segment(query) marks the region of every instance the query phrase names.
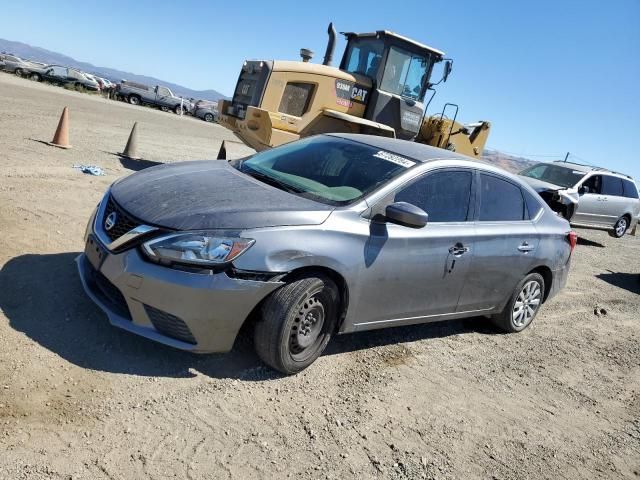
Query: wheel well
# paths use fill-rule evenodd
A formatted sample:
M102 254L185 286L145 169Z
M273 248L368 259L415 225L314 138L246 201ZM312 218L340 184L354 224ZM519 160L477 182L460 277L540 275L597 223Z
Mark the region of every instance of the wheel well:
M539 266L529 272L528 274L534 273L538 273L542 276L544 281L545 287L543 302L547 299L551 289L553 278L552 272L550 268L545 266Z
M343 276L334 270L326 267L315 266L303 267L292 271L280 280L286 282L305 276L310 276L314 274L322 274L330 278L335 283L338 288L340 296L340 304L339 309L340 315L336 327L336 332L339 331L345 318L349 302L349 296L348 287Z

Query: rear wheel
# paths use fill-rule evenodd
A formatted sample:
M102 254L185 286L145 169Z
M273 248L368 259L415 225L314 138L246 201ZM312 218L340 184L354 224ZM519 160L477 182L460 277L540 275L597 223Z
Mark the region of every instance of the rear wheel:
M179 104L174 108L174 112L178 115L180 115L184 113L184 111L183 107Z
M135 95L129 95L128 98L128 103L132 104L133 105L140 105L141 101L139 96Z
M340 297L335 283L327 277L318 275L302 278L284 286L270 295L262 306L262 317L256 325L254 336L255 348L261 359L271 367L285 374L294 374L306 368L318 358L327 345L336 326Z
M208 113L204 115L204 120L207 122L212 122L214 121L214 117L213 114L209 113Z
M24 75L24 71L20 68L16 68L15 73L17 76L22 77Z
M531 273L522 280L515 289L511 297L504 310L498 315L492 316L492 320L495 325L502 330L509 333L520 332L529 326L533 321L537 314L544 297L545 286L543 277L537 273Z
M161 111L165 112L169 112L169 107L166 106L162 106L160 107Z
M610 231L610 235L616 238L620 238L624 236L629 226L629 222L627 216L621 216L617 221L612 231Z
M30 73L32 74L28 77L32 80L35 81L40 81L40 76L39 74L34 72L35 73Z

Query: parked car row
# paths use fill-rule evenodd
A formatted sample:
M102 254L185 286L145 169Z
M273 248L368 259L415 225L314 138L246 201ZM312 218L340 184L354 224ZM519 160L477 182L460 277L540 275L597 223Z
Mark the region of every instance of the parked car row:
M159 108L164 111L172 111L178 114L189 114L208 122L214 122L217 118L217 103L204 100L187 99L174 95L170 89L164 86L150 86L135 82L123 80L119 83L115 83L105 78L71 67L60 65L49 65L39 62L24 59L12 54L2 53L0 57L0 69L36 81L43 81L62 86L70 86L83 90L108 93L109 98L122 100L134 105L145 105Z

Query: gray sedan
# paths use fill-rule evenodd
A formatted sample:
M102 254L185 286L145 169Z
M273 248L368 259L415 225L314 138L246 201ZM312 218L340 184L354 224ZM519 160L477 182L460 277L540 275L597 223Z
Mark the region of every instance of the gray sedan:
M106 193L87 225L85 253L76 259L85 290L115 326L168 345L193 352L225 352L231 349L244 322L255 322L255 347L260 357L273 368L290 375L307 367L323 352L332 335L367 330L473 316L488 316L506 332L519 332L530 325L543 302L555 295L565 284L576 239L567 221L554 213L527 184L504 171L450 152L411 142L371 136L333 134L311 137L239 160L186 162L154 167L116 181Z

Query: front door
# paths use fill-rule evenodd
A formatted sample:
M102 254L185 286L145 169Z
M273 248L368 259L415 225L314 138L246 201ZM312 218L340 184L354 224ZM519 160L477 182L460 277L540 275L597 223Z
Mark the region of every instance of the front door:
M416 229L389 223L372 222L364 253L366 269L358 284L360 289L357 293L359 318L357 328L418 323L438 315L455 313L460 293L464 285L474 248L474 231L472 205L473 170L451 169L428 173L400 189L383 203L406 202L417 206L428 212L429 220L425 227Z
M579 224L596 225L605 225L609 223L606 217L606 211L608 198L603 191L603 175L593 175L583 182L579 189L579 195L578 206L574 216L571 221ZM583 190L581 187L587 187Z

